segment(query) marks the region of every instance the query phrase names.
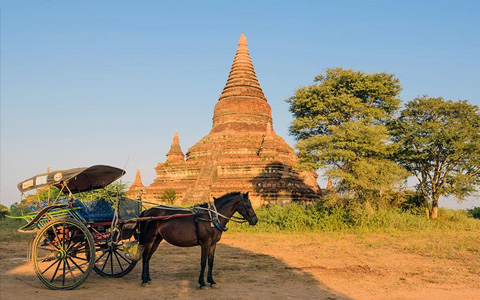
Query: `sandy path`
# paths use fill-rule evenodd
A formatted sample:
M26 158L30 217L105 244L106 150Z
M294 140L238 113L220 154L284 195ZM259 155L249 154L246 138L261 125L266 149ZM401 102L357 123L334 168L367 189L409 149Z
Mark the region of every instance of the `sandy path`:
M146 288L140 286L140 264L124 278L103 278L93 272L82 286L72 291L53 291L46 288L36 277L32 265L25 262L26 242L10 243L0 242L0 295L2 299L175 299L363 299L480 299L480 258L474 256L461 259L456 258L433 261L431 257L413 254L397 245L375 246L348 238L330 239L325 235L257 234L252 235L227 233L218 247L214 275L219 287L215 289L199 290L196 283L199 269L200 248L178 248L166 244L162 245L152 259L151 272L153 282Z

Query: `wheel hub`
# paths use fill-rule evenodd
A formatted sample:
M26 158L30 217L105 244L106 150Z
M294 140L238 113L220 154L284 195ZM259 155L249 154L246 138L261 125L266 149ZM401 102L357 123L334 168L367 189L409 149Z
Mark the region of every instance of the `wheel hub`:
M55 258L59 260L61 259L65 259L67 257L67 253L64 248L60 249L55 253Z

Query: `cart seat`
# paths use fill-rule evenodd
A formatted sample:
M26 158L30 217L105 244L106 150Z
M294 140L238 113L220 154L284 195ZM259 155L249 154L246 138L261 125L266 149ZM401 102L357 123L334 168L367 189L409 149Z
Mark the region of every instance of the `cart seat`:
M80 215L87 221L94 222L108 221L112 221L114 215L114 211L111 205L107 200L103 199L99 199L84 203L79 200L81 209L79 211Z

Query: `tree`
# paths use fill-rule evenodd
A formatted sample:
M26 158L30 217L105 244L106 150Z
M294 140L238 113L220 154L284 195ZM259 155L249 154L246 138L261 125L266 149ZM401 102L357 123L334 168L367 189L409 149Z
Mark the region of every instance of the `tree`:
M475 207L473 208L468 210L469 213L472 217L476 219L480 219L480 207Z
M127 189L127 184L117 181L108 185L104 188L85 192L75 194L75 197L85 202L86 202L102 198L114 204L116 200L124 197Z
M398 155L398 162L402 165L417 178L418 182L417 188L424 198L427 215L434 220L438 214L438 201L441 196L455 195L460 201L475 191L475 187L480 184L480 116L478 106L471 105L466 101L447 101L442 98L430 98L425 96L413 100L407 104L398 119L392 126L392 132L394 136L394 140L400 144Z
M173 189L165 189L160 198L168 204L172 204L175 202L176 198L176 191Z
M363 72L337 68L326 70L326 74L315 77L315 84L295 90L295 95L287 100L290 105L290 111L294 117L290 130L297 140L297 146L301 163L304 167L313 169L324 168L327 174L338 181L339 190L352 193L360 200L369 201L388 198L388 194L392 192L394 185L405 179L407 175L404 169L390 160L395 148L391 142L386 125L400 106L398 95L401 90L399 82L393 74L379 73L368 74Z

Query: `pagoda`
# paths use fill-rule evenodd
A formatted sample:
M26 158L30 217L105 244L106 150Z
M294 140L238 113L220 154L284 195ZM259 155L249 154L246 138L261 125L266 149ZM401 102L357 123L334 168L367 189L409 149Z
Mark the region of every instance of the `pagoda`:
M136 199L140 199L142 198L144 193L145 193L145 188L142 182L141 177L140 171L141 170L137 169L135 178L134 182L130 187L126 194L129 197Z
M157 165L155 169L157 175L153 183L145 188L144 199L161 203L163 194L169 189L175 190L177 202L187 204L202 202L235 191L248 192L253 204L257 206L270 203L288 203L294 201L309 202L317 198L320 190L316 181L317 175L314 171L300 171L297 166L298 160L296 153L274 130L270 106L258 81L248 49L246 37L242 34L239 39L237 51L225 86L214 108L213 123L210 133L204 137L184 154L181 149L178 133L175 131L173 141L165 162Z

